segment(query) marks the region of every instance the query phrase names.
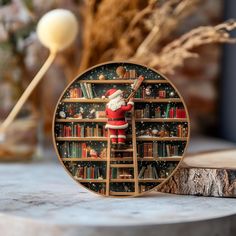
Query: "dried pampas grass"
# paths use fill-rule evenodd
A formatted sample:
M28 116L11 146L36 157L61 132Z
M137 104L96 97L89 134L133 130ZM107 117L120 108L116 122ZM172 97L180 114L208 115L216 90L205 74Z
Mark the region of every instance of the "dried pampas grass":
M84 25L82 43L82 53L79 70L81 71L95 64L110 60L130 60L140 62L159 69L162 73L173 73L176 67L183 65L185 59L196 57L199 55L191 50L202 45L212 43L234 43L235 39L230 38L229 31L235 29L236 25L235 19L215 26L205 26L194 29L171 42L168 42L168 38L185 19L192 14L203 0L180 0L158 1L152 0L148 1L132 0L102 0L100 1L90 0L84 2L81 11L83 15L83 21Z
M236 23L233 19L224 23L214 26L199 27L190 31L179 38L170 43L162 49L160 53L156 54L152 53L148 47L141 53L137 57L136 55L132 58L135 60L141 60L152 67L156 67L163 73L173 73L175 68L179 66L183 66L184 60L191 58L198 57L197 53L190 51L193 49L202 45L213 43L236 43L236 38L230 38L229 30L230 31L236 28ZM148 52L148 60L146 60L146 52Z

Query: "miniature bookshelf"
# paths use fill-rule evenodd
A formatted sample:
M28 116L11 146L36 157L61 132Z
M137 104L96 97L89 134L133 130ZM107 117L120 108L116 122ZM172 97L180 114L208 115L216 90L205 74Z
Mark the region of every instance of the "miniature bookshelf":
M87 137L64 137L58 136L58 132L55 128L54 133L54 141L59 159L75 180L83 185L87 188L100 194L108 196L137 196L158 186L168 178L181 160L189 137L189 133L183 137L171 136L164 136L160 137L136 135L137 130L140 125L152 126L153 124L175 126L180 125L189 128L188 116L175 118L159 117L139 118L135 117L135 109L146 106L146 104L160 104L164 107L171 103L174 107L180 105L185 108L183 101L179 96L168 98L134 98L135 105L131 113L131 117L127 117L131 133L127 137L127 142L132 145L129 149L121 150L112 150L108 131L107 136L99 137L95 136ZM74 124L91 126L97 124L103 125L107 122L107 118L76 118L72 117L60 118L58 115L60 105L66 106L72 104L76 106L81 104L85 108L95 104L104 108L105 104L109 100L98 98L69 98L65 93L61 99L55 114L54 127L61 124L66 125ZM96 144L106 148L106 153L105 157L97 157L68 155L64 158L59 149L66 142L71 144L76 143L85 143L92 146ZM75 84L86 83L95 86L93 87L106 85L106 89L114 86L123 88L132 84L135 78L130 78L122 79L114 78L116 79L102 80L91 79L77 80ZM158 153L156 157L150 156L143 156L138 153L138 148L146 143L162 145L161 147L164 151L165 155L161 156ZM151 80L147 78L143 81L143 86L159 84L164 85L173 86L170 82L165 79L157 80ZM178 155L166 155L177 148L181 149ZM78 167L81 174L78 178ZM94 175L100 177L94 179ZM140 171L144 171L142 176ZM95 170L98 170L98 174Z

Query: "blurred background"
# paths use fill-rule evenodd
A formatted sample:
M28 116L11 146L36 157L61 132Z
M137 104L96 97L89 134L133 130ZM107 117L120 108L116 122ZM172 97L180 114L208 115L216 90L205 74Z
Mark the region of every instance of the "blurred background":
M58 55L55 61L14 122L9 129L7 143L0 148L0 160L8 158L25 160L30 159L34 156L45 156L45 152L53 153L52 136L52 122L55 105L66 85L84 70L99 63L114 60L129 60L150 66L157 69L171 79L183 96L189 110L191 121L191 137L196 141L191 148L197 150L196 145L201 146L202 143L212 145L216 148L234 146L236 142L236 112L234 108L236 100L236 94L233 90L236 86L236 70L234 65L236 57L236 47L227 35L223 35L224 31L233 30L235 26L231 22L218 28L211 27L192 31L200 26L214 26L235 16L236 4L233 0L190 0L151 1L133 0L90 0L86 1L78 0L52 0L48 1L36 0L0 0L0 120L5 118L27 86L44 62L48 54L48 50L43 47L38 40L35 31L37 23L41 16L52 9L59 8L69 9L77 16L79 23L79 34L73 45ZM231 43L227 45L217 44L222 42ZM232 31L231 36L236 34ZM182 34L187 36L181 38Z

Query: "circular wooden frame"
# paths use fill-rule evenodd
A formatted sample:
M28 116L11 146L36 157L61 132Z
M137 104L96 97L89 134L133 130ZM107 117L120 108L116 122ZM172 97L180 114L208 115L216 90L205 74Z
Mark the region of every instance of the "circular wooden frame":
M67 169L58 151L56 140L55 130L56 116L59 104L61 103L61 101L65 94L71 86L83 76L87 73L93 70L103 66L108 66L113 64L120 65L129 65L146 68L146 69L151 71L160 76L165 80L167 81L169 85L173 88L176 93L181 101L182 106L183 105L186 115L186 122L184 123L187 123L188 133L186 139L186 143L183 149L183 153L178 163L175 168L168 177L165 178L161 183L154 187L146 191L137 193L136 194L120 196L119 197L129 197L140 196L151 191L155 189L156 190L160 189L171 177L176 172L180 165L186 152L187 147L188 147L190 136L190 121L188 111L185 103L182 96L172 82L170 81L163 75L154 69L148 67L144 65L131 62L119 61L111 61L113 62L108 62L99 64L92 67L81 73L72 81L68 84L62 93L56 105L54 112L52 126L52 135L54 148L56 152L58 159L63 166L67 172L74 180L85 188L94 193L105 196L110 197L117 197L117 196L110 195L110 189L108 195L104 194L101 194L95 191L94 191L87 187L82 183L75 179L71 172ZM108 161L106 159L106 166ZM110 179L109 181L109 187L110 185Z

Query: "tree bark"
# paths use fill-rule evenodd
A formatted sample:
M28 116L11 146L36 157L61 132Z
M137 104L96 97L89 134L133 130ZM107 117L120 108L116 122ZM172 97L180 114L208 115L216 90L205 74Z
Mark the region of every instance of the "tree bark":
M226 151L222 151L199 154L187 157L184 160L181 166L170 179L167 183L163 185L159 191L167 193L181 194L188 195L208 196L221 197L236 197L236 171L235 167L236 161L236 150L228 150ZM221 161L222 163L222 168L219 168Z

